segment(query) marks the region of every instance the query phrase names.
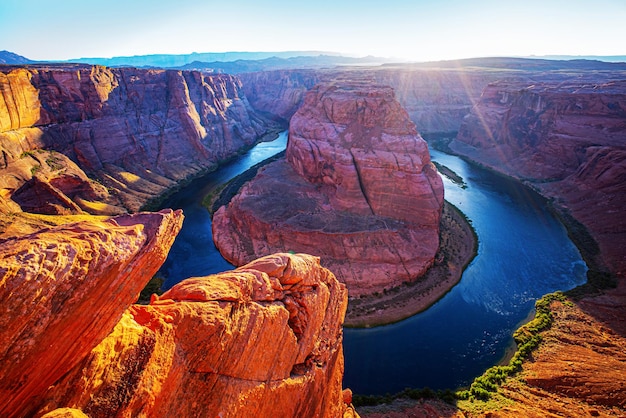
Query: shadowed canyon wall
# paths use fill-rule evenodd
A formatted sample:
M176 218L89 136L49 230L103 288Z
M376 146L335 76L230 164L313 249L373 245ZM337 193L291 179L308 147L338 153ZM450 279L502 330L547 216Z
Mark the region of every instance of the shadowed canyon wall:
M514 74L467 69L432 69L412 68L408 66L382 66L364 69L354 68L327 70L289 70L239 74L243 84L243 89L252 106L257 109L287 120L293 115L301 104L305 93L317 83L334 81L348 82L359 80L393 87L397 99L407 112L420 133L445 132L457 132L463 119L478 100L483 89L488 83L504 78L514 78Z
M454 151L511 176L518 178L531 185L544 195L554 200L556 207L573 216L588 229L599 245L598 261L620 275L626 275L626 220L623 209L626 204L626 81L590 84L571 80L558 83L541 83L530 85L522 83L494 83L486 88L479 103L465 120L456 139L450 146Z

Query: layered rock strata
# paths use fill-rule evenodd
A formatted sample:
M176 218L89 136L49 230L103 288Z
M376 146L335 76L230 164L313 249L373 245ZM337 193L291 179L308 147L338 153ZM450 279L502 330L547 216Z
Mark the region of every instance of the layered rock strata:
M143 213L99 220L89 216L55 217L15 213L13 224L3 224L0 258L0 329L0 415L7 417L40 416L87 416L92 417L131 416L317 416L321 417L356 416L354 410L344 403L342 389L343 364L341 327L347 304L346 288L312 256L281 254L259 259L235 271L183 281L147 305L132 305L145 285L160 266L182 224L182 213L167 210L157 213Z
M286 158L264 167L253 180L245 185L229 204L216 212L213 220L214 240L225 258L238 265L276 251L291 251L312 253L321 257L323 265L331 270L347 285L351 295L374 293L420 277L432 263L438 247L438 230L443 201L443 183L431 162L426 145L389 87L353 82L349 83L319 85L307 93L304 103L291 120Z
M27 188L22 200L30 201L33 194L56 195L67 203L55 203L58 213L78 210L113 213L127 210L136 211L150 199L175 186L181 180L209 169L276 129L251 108L241 90L241 81L230 75L208 75L191 71L154 70L76 65L56 66L0 67L0 185L3 195L10 196L22 187ZM56 151L59 155L53 158L37 158L39 150ZM62 186L49 181L51 173ZM111 207L98 207L97 203L105 203ZM96 179L107 188L94 183L91 179ZM27 202L24 210L31 209Z
M0 330L0 416L26 416L32 413L47 389L83 360L96 345L102 341L122 318L127 307L136 300L140 292L164 260L174 239L182 224L181 212L164 211L159 213L128 215L109 220L86 220L32 231L5 230L0 249ZM108 355L116 354L114 349Z
M451 147L454 151L511 176L518 178L531 185L544 195L554 200L556 206L579 221L587 228L598 243L599 249L586 256L597 257L596 263L607 265L609 269L621 276L626 275L626 219L623 215L623 208L626 203L626 82L622 81L596 84L570 82L536 84L494 83L486 88L479 103L465 121Z
M328 270L320 267L318 259L307 255L276 254L253 262L234 271L206 277L188 279L176 285L160 297L154 297L149 305L134 305L128 308L112 332L75 367L47 391L41 413L65 406L76 407L91 417L130 416L220 416L228 417L251 416L299 416L340 417L346 408L343 402L341 383L343 374L342 335L341 326L347 303L346 290Z

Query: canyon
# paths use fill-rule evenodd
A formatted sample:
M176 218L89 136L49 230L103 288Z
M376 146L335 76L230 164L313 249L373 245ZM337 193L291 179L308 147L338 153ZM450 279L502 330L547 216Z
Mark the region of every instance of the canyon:
M611 277L617 288L594 287L585 294L552 305L553 325L542 334L544 342L524 364L520 375L506 380L495 395L500 404L441 406L447 416L552 416L574 412L599 416L623 416L625 395L623 384L625 227L623 217L626 71L618 65L594 69L594 63L547 63L531 60L494 60L430 65L394 65L316 70L283 70L233 75L174 70L122 68L67 64L59 65L0 66L0 289L3 301L0 380L3 416L103 416L184 411L187 415L246 414L273 416L278 408L293 416L355 416L349 391L342 391L341 329L348 291L314 257L281 253L218 276L184 281L147 305L136 305L137 296L161 264L184 218L180 211L138 212L163 194L278 131L289 120L298 139L288 158L293 163L266 167L266 188L275 188L283 175L303 188L302 202L311 189L338 187L338 169L321 163L324 155L303 152L314 137L338 135L313 124L315 104L297 114L306 98L320 101L323 88L306 95L315 85L336 81L391 86L404 116L375 122L403 128L396 133L415 135L419 132L459 132L450 149L501 173L520 179L542 193L570 226L579 224L590 233L591 244L577 242L592 270ZM430 402L399 408L417 414L437 413ZM286 173L295 163L316 184ZM374 102L392 93L390 88L372 90ZM360 189L353 180L342 192L352 195ZM360 198L356 211L377 207ZM198 341L199 329L205 329L211 344ZM421 221L434 228L436 215ZM332 197L345 209L347 199ZM374 416L378 412L363 410L361 416ZM403 210L381 205L394 214ZM431 167L424 157L418 167ZM347 155L329 147L331 155ZM357 150L355 160L368 154ZM249 196L259 191L248 185Z
M339 82L328 84L319 84L308 92L302 105L291 119L286 157L262 168L254 179L247 183L228 205L221 207L213 216L214 242L224 257L235 265L240 265L258 257L280 251L290 251L310 253L321 257L322 264L334 272L347 287L351 297L379 292L421 277L433 263L439 244L439 224L443 203L443 187L441 179L430 160L426 143L417 133L414 125L394 97L391 88L368 83Z
M622 209L626 201L626 82L622 80L591 84L572 80L555 83L493 83L485 89L480 101L464 121L456 138L450 145L452 151L525 182L553 201L555 207L584 225L600 247L594 254L587 254L595 264L603 265L620 276L626 275L626 223Z
M36 65L24 68L7 66L0 68L0 146L2 150L0 188L4 196L17 195L14 200L26 210L37 210L35 201L51 200L45 213L80 213L118 214L128 211L136 212L154 198L177 186L180 181L216 168L219 162L232 157L264 136L277 133L277 126L266 120L252 109L241 92L241 82L231 75L207 75L191 71L119 69L83 65L51 66Z

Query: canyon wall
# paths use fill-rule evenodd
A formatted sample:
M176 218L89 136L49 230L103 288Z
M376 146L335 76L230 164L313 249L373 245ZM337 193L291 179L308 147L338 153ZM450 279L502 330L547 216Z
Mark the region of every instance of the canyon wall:
M278 129L252 109L241 91L241 82L236 77L228 75L206 75L198 72L125 68L113 69L95 66L58 66L0 67L0 187L4 196L22 195L18 203L36 200L39 194L57 196L56 212L76 212L77 208L91 212L105 212L136 211L148 201L174 186L182 179L216 167L217 163L233 155ZM31 209L26 202L25 210Z
M456 139L451 145L452 150L490 167L528 183L542 194L554 200L555 206L579 221L588 229L599 245L598 252L589 255L599 257L597 261L622 276L626 275L626 221L623 215L623 208L626 203L626 82L622 81L590 84L569 79L554 83L493 83L486 88L479 103L465 120Z
M368 68L351 67L321 70L292 70L274 71L240 74L245 94L252 106L261 111L268 112L288 121L302 103L305 93L314 85L320 82L341 81L364 81L393 87L397 99L404 108L420 133L457 132L464 118L479 99L483 89L488 83L501 79L521 78L521 75L502 71L487 71L476 69L449 68L441 69L415 68L407 65L399 66L387 66Z
M295 251L319 255L324 266L332 270L342 282L346 283L351 295L369 294L393 287L421 276L433 262L438 246L438 230L443 201L443 184L429 158L428 148L389 87L351 81L318 85L307 93L304 103L291 119L286 157L261 169L255 179L246 184L227 206L220 208L213 216L214 241L225 258L239 266L257 257L279 251Z

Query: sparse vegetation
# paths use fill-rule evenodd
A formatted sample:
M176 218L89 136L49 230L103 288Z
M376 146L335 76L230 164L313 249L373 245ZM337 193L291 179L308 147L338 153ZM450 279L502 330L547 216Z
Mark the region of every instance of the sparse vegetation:
M51 170L56 171L62 170L64 167L62 159L54 152L50 152L50 154L46 160L45 161Z
M149 303L152 294L163 295L162 287L164 283L164 279L155 275L148 283L145 287L141 292L137 303L145 304Z
M538 347L542 340L540 333L552 325L552 316L549 305L554 301L560 301L564 303L571 303L563 292L556 292L544 296L535 302L535 318L518 329L513 336L517 346L517 350L507 365L493 366L475 379L468 389L455 392L448 390L436 392L428 388L416 389L408 388L393 395L353 395L353 402L356 407L389 404L395 399L411 399L416 400L421 399L436 398L453 405L456 401L483 402L490 401L497 392L499 386L508 378L521 370L523 361L531 355L532 351Z
M546 295L535 302L535 318L531 321L519 328L513 335L515 341L517 345L517 350L511 359L508 365L502 366L494 366L490 368L482 375L476 378L468 390L460 391L456 393L457 398L470 401L477 400L484 401L488 400L506 378L521 370L523 360L528 357L534 349L538 347L542 340L540 332L548 328L552 323L552 315L550 309L550 305L553 301L557 300L568 303L567 298L562 292L557 292Z
M467 189L467 185L464 181L462 177L448 167L437 162L433 161L433 163L439 172L448 178L454 183L458 185L463 189Z
M39 164L32 166L30 170L32 176L34 177L42 168L43 167Z

